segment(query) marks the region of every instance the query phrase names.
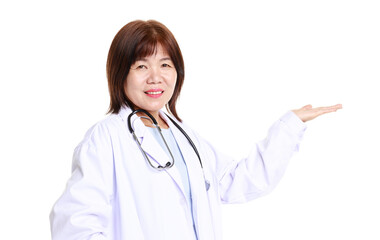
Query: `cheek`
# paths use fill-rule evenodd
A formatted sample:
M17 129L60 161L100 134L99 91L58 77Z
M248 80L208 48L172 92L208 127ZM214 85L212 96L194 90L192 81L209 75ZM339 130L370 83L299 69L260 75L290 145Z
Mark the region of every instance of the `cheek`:
M172 98L176 88L177 78L177 76L175 76L172 81L171 83L170 90L170 98Z
M170 86L170 90L172 96L174 92L176 87L176 78L175 78L171 81Z
M124 88L125 92L129 92L130 93L137 89L141 86L141 80L136 76L131 73L129 73L127 79L125 81Z
M173 89L175 87L177 80L177 73L175 72L173 72L170 77L170 83Z
M175 77L172 82L172 87L175 88L177 80L176 77Z
M128 96L130 91L131 85L129 80L127 79L124 83L124 91L127 96Z
M135 93L137 92L136 87L136 79L134 79L129 76L125 81L124 86L124 92L128 99L134 103L135 105L136 98Z

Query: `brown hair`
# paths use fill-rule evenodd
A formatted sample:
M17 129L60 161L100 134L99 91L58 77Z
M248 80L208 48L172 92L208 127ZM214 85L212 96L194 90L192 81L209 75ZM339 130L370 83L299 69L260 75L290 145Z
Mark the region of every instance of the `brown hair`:
M177 42L173 35L167 27L157 21L151 20L145 21L137 20L129 23L119 30L112 42L108 55L106 71L107 75L110 98L110 104L108 113L118 113L123 105L132 108L135 106L127 97L124 90L124 85L132 64L138 59L152 55L156 52L158 43L164 48L174 64L177 74L177 79L175 88L172 96L165 108L179 120L182 121L178 116L176 109L176 102L179 96L184 80L184 63L181 51Z

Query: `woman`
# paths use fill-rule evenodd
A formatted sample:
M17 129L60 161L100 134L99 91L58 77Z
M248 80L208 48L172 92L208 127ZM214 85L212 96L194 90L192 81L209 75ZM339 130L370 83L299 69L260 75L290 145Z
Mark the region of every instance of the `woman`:
M218 151L180 120L176 110L176 101L180 93L184 78L184 65L180 49L172 33L163 25L155 21L134 21L126 25L117 33L110 47L107 64L107 73L111 103L108 117L91 128L74 152L72 175L63 194L54 206L51 215L51 227L53 240L83 239L108 239L112 240L141 239L161 239L202 240L221 239L221 203L245 202L261 196L271 191L281 178L288 162L299 143L305 129L305 122L325 113L336 111L341 105L319 108L313 108L309 105L297 110L288 112L272 126L267 139L255 145L247 158L236 162ZM165 142L148 117L149 114L157 120L157 124L162 130ZM165 105L171 116L167 115L161 110ZM140 111L132 115L132 110L146 110L147 113Z

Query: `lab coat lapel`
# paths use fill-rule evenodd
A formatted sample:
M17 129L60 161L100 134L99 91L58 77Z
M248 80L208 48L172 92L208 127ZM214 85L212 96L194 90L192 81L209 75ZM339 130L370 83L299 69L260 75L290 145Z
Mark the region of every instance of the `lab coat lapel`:
M194 150L187 139L182 133L171 121L166 115L161 113L161 117L165 119L167 123L172 130L174 136L179 146L187 166L189 177L193 206L193 211L195 223L197 227L197 232L200 239L214 239L214 232L210 228L210 224L212 221L210 210L209 201L205 185L205 181L200 163L198 158ZM192 135L188 136L194 141ZM177 121L178 125L183 125L182 124ZM184 130L189 134L191 132Z
M144 130L142 135L138 136L137 136L141 144L142 149L144 150L151 162L155 167L158 167L159 165L164 166L168 163L166 162L172 162L172 161L162 148L162 146L158 143L156 139L148 129L144 126L143 125Z
M171 162L173 161L167 154L162 147L157 141L156 139L143 123L140 119L136 119L138 117L133 115L132 122L135 120L134 125L135 133L141 144L142 149L145 151L149 159L154 166L157 167L160 165L165 166L167 162ZM178 170L175 166L171 167L162 171L167 173L171 177L184 196L185 196L184 192L184 188L183 184L182 179Z
M133 115L131 118L131 124L137 138L140 143L142 148L145 152L151 162L153 166L157 167L160 165L165 166L167 162L171 161L160 145L141 120L142 119L139 119L137 115ZM127 119L127 118L131 112L131 110L130 109L126 109L126 113L124 118Z
M189 180L191 185L192 194L197 192L201 189L197 189L198 187L205 188L203 173L199 160L194 150L190 144L188 140L184 135L171 121L165 114L160 115L165 119L171 129L180 149L186 164L189 176ZM182 123L176 122L180 125Z

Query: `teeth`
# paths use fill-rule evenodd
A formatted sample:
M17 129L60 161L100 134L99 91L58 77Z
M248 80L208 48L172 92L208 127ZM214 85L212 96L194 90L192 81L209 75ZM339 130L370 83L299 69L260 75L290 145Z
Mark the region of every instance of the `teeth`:
M158 91L154 92L147 92L147 94L155 95L163 93L163 91Z

